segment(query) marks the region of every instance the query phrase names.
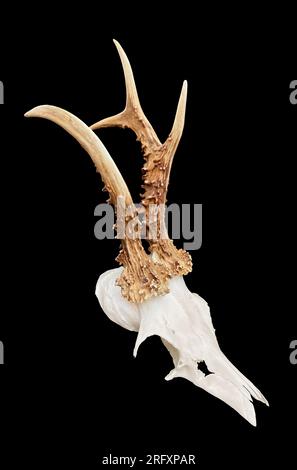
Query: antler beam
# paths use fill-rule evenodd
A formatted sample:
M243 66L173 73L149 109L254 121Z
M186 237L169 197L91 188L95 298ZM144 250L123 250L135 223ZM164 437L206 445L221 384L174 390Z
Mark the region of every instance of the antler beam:
M143 186L144 192L141 196L143 204L148 212L149 206L153 204L159 206L166 203L166 199L171 168L173 158L183 132L187 93L187 82L184 81L172 129L166 141L162 144L152 126L142 110L139 99L131 66L124 51L118 42L114 40L120 57L125 77L126 91L126 105L124 111L116 115L104 119L90 126L92 130L114 126L123 128L127 127L134 131L141 144L145 162L143 169ZM190 255L182 249L177 249L168 237L160 237L161 231L164 235L164 214L157 210L155 222L157 227L156 237L150 240L150 250L154 255L155 261L165 266L170 276L186 274L192 270L192 263ZM146 220L150 220L147 215Z

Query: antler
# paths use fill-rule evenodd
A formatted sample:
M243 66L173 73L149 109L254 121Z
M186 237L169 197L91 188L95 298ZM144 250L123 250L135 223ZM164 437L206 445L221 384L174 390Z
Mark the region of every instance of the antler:
M174 155L183 131L186 105L187 89L187 82L184 80L172 129L166 141L162 144L152 126L146 117L141 107L130 63L124 51L118 42L114 40L120 57L125 77L126 91L126 105L124 111L118 114L100 121L90 126L93 130L101 128L115 126L123 128L127 127L133 130L141 144L145 162L143 169L143 186L144 192L141 197L148 216L149 207L152 203L158 206L166 203L166 199L172 162ZM184 275L191 271L192 263L190 255L182 249L177 249L168 237L160 236L161 230L164 235L164 216L158 209L155 222L157 229L156 237L149 240L150 250L153 254L155 261L164 265L170 275Z
M100 174L106 189L110 195L111 201L115 206L118 198L124 198L125 204L133 208L133 204L131 196L127 186L122 176L106 148L92 130L78 118L72 114L60 108L54 106L44 105L35 108L25 114L26 117L38 117L47 119L54 122L63 128L77 140L90 156L97 170ZM135 302L141 302L153 296L167 293L169 291L167 283L169 277L165 268L154 263L146 253L139 238L134 238L126 237L121 241L122 248L117 258L120 264L123 264L124 269L120 277L118 278L117 283L121 288L122 295L130 301ZM131 215L126 217L126 224L135 216L137 210L133 209Z

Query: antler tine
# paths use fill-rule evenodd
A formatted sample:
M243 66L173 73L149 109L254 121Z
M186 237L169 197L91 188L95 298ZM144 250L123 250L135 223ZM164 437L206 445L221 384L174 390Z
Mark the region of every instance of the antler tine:
M94 163L97 170L100 174L105 186L111 197L111 202L116 206L117 198L122 197L127 205L133 208L131 195L125 182L121 174L107 150L100 140L89 127L74 115L60 108L54 106L44 105L35 108L25 114L26 117L36 117L45 118L58 124L77 140L90 156ZM168 274L165 268L155 264L146 253L139 238L130 238L127 236L121 241L122 248L118 257L117 261L124 266L124 270L118 279L117 284L121 287L122 295L130 301L135 302L141 302L153 296L164 294L168 292ZM132 210L130 216L124 216L127 223L136 215L136 210Z

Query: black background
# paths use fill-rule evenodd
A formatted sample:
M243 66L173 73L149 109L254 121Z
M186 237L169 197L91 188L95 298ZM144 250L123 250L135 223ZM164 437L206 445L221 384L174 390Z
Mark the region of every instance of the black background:
M3 47L1 75L5 88L5 104L0 106L2 183L2 265L4 278L1 313L0 338L5 346L5 365L0 368L2 440L1 458L7 460L3 468L13 468L17 462L43 469L48 463L70 469L77 462L81 468L97 468L104 454L144 456L148 453L196 453L200 468L212 468L218 464L231 467L293 463L293 427L296 422L296 368L289 361L289 343L296 338L294 290L295 172L297 106L289 104L289 83L296 78L296 38L290 11L284 19L253 16L244 24L241 15L227 23L217 13L216 24L211 17L183 15L173 24L166 16L158 21L150 11L151 23L132 28L125 23L102 30L104 17L87 12L77 24L60 18L58 12L51 23L42 21L49 15L47 6L33 26L19 30L8 29ZM123 109L125 100L123 75L112 37L122 44L133 67L142 106L162 141L169 134L183 79L188 79L189 89L185 130L174 160L168 196L169 203L203 203L203 243L201 249L192 253L194 268L186 280L188 287L208 301L219 341L224 353L268 397L270 408L255 402L258 425L255 429L228 406L181 378L167 383L164 378L172 366L170 357L157 337L144 342L136 360L132 355L136 335L112 324L101 310L93 291L99 274L115 266L118 242L94 239L94 207L107 199L90 159L73 138L52 123L40 119L25 120L22 114L36 105L51 104L65 108L89 124ZM99 134L124 176L136 201L140 188L141 152L132 132L106 128Z

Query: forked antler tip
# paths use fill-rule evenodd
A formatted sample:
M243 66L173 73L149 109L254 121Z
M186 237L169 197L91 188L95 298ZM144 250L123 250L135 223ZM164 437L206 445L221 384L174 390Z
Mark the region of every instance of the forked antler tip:
M137 92L132 70L130 63L126 54L124 50L120 44L117 40L113 39L113 41L117 49L122 65L124 73L126 88L126 107L122 112L110 117L101 120L91 125L90 128L94 130L106 127L129 127L129 119L131 115L131 109L135 110L137 107L140 112L142 112Z

